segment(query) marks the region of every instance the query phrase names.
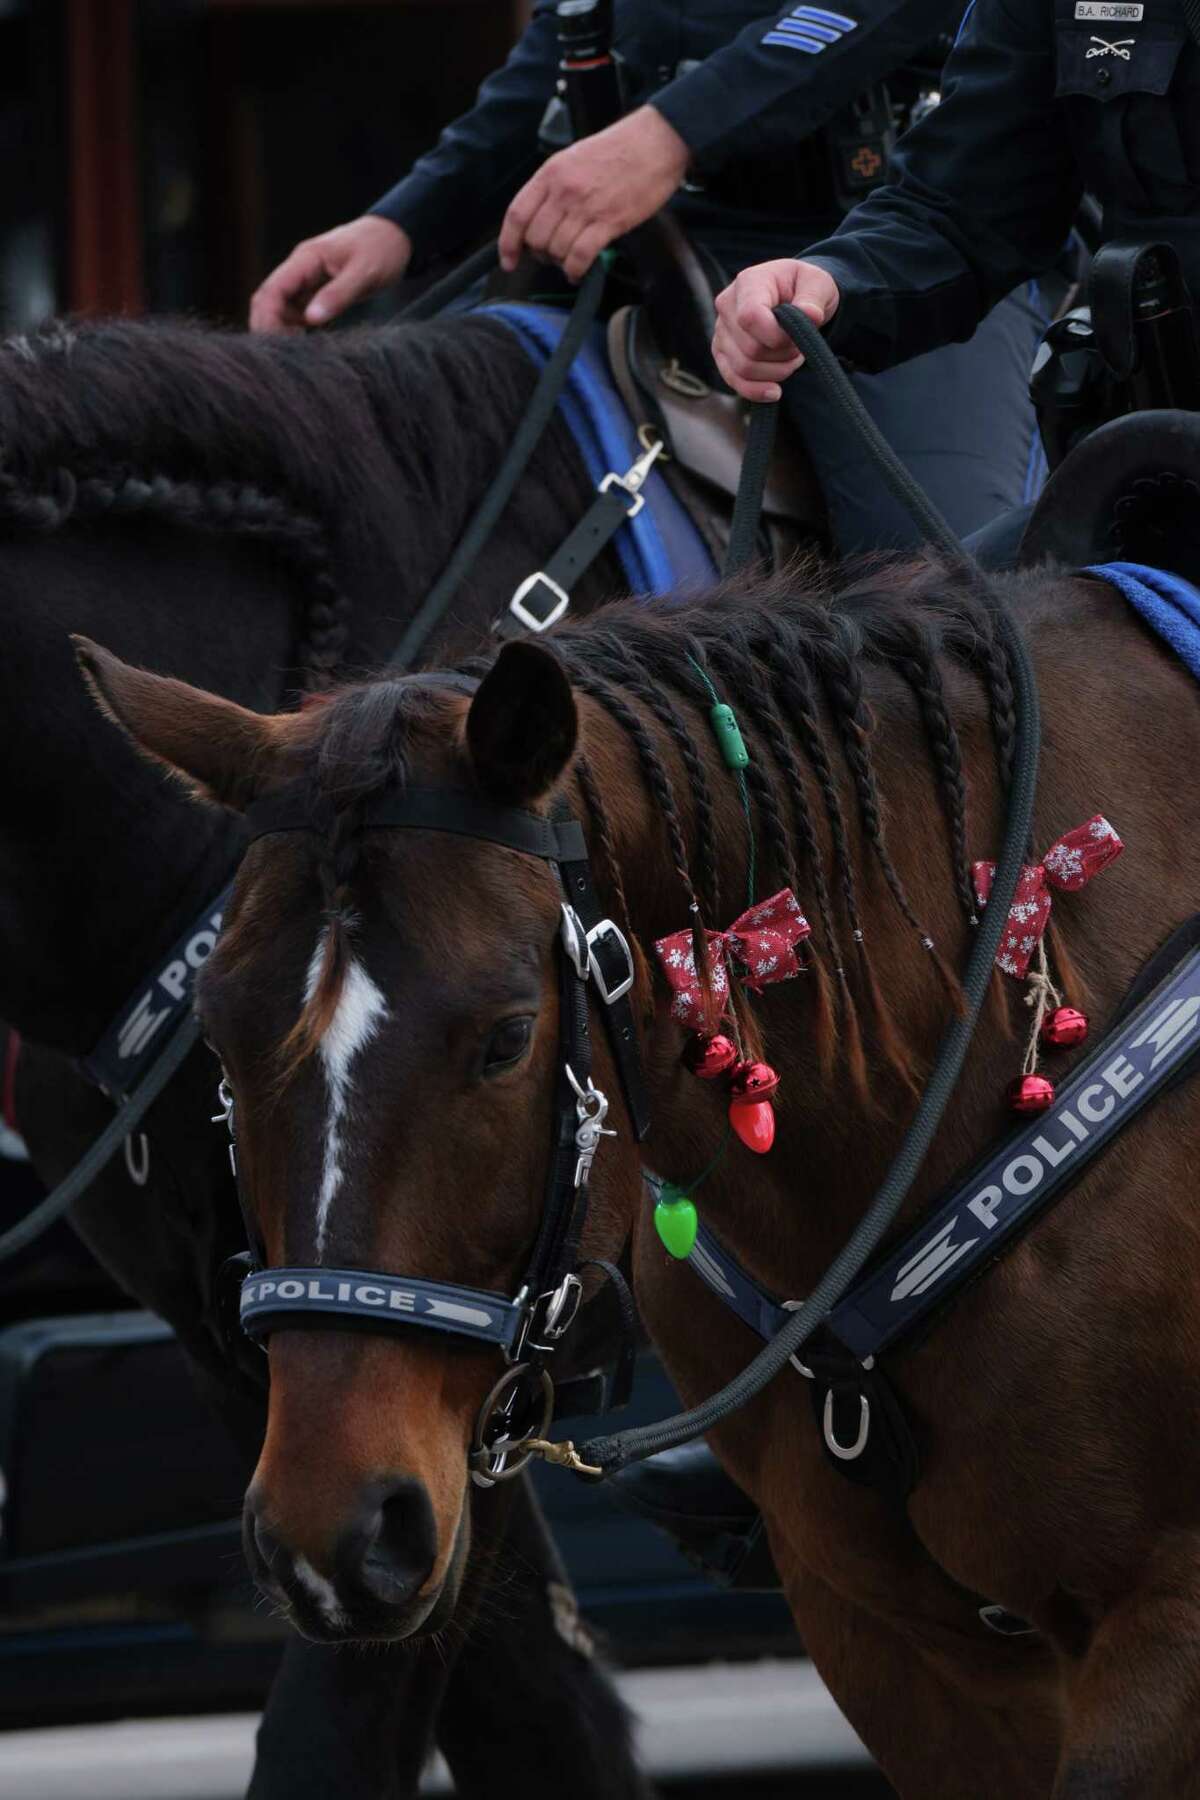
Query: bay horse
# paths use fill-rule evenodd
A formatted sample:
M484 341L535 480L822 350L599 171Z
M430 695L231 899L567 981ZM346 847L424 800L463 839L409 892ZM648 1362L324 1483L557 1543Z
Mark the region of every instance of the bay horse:
M602 903L636 948L635 1010L654 1123L644 1146L634 1142L603 1033L594 1031L593 1078L612 1099L580 1255L613 1257L632 1238L639 1308L686 1402L699 1401L747 1363L757 1340L655 1236L642 1165L685 1185L713 1165L696 1198L704 1220L754 1277L778 1294L804 1295L846 1237L889 1163L957 993L975 905L969 866L999 846L1013 722L1009 669L988 610L934 561L606 611L471 665L476 689L395 678L349 687L316 711L267 719L79 644L82 669L105 714L208 805L286 809L307 828L262 831L242 863L226 929L200 984L201 1020L233 1086L245 1203L268 1265L309 1262L512 1292L540 1222L559 1039L556 957L563 891L548 863L478 836L370 822L407 801L571 816L583 823ZM1200 1794L1200 1442L1187 1425L1200 1406L1200 1249L1191 1184L1198 1092L1186 1083L1165 1094L890 1372L921 1449L922 1474L904 1509L839 1478L821 1454L802 1379L789 1369L713 1435L721 1462L759 1504L805 1646L854 1726L905 1797L1155 1800ZM433 1335L312 1330L300 1318L272 1333L269 1431L245 1510L248 1552L267 1591L292 1597L326 1635L401 1636L453 1606L467 1524L467 1454L477 1413L498 1372L495 1351ZM1057 902L1053 961L1101 1029L1150 955L1195 906L1199 708L1191 678L1104 583L1048 567L1002 580L1037 666L1046 717L1037 844L1104 809L1128 847L1099 883ZM703 932L742 910L752 853L757 896L790 885L813 920L802 977L732 1001L742 1041L782 1073L774 1150L758 1158L727 1136L722 1097L682 1064L685 1036L649 946L688 927L703 978ZM998 1131L1024 1039L1016 988L998 973L961 1085L909 1207L910 1216ZM745 804L709 722L713 691L737 713L748 752ZM1001 1638L980 1625L981 1599L1033 1622L1034 1636Z
M75 1069L123 1002L224 885L242 847L233 814L199 816L179 791L114 738L99 749L65 641L70 629L107 636L131 657L214 687L247 706L275 709L347 670L383 660L449 555L531 396L536 373L510 333L492 321L461 319L297 344L175 325L107 323L12 340L0 350L0 585L6 632L0 668L0 867L0 1014L26 1037L16 1093L20 1121L43 1179L61 1178L112 1115L110 1104ZM517 1483L479 1565L500 1583L470 1626L423 1652L341 1662L292 1638L261 1732L253 1800L355 1793L390 1800L414 1791L435 1729L463 1793L491 1792L495 1772L479 1751L480 1720L507 1717L515 1733L509 1769L536 1785L548 1767L574 1766L596 1794L642 1794L620 1701L598 1665L563 1640L551 1602L565 1580L528 1484ZM229 1362L216 1312L215 1272L241 1238L226 1152L211 1125L213 1082L209 1053L195 1051L148 1115L149 1180L135 1187L119 1158L72 1211L73 1224L123 1289L168 1320L253 1469L265 1424L265 1393ZM476 648L503 599L586 510L592 487L567 431L556 420L431 648L446 656ZM623 585L618 562L608 555L578 584L583 608Z

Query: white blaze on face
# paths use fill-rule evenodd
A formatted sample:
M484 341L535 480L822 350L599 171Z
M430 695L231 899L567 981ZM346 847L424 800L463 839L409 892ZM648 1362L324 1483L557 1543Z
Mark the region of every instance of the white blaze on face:
M323 1254L330 1208L343 1179L343 1128L352 1092L351 1066L357 1054L372 1040L388 1010L383 994L359 961L350 957L336 1010L318 1048L328 1090L328 1099L321 1183L318 1196L316 1224L316 1256ZM315 991L324 958L327 928L323 929L308 970L305 992L306 1004Z

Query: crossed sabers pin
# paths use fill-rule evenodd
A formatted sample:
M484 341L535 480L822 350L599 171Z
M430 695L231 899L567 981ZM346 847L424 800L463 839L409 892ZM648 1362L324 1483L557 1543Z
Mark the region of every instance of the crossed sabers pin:
M1090 41L1094 47L1087 50L1085 59L1089 59L1100 56L1114 55L1126 60L1131 60L1131 46L1137 42L1134 38L1110 42L1092 34Z

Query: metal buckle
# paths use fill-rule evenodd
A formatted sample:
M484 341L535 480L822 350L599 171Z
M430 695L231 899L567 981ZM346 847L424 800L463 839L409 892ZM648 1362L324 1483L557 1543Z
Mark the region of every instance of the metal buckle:
M509 601L508 610L528 630L536 634L546 631L563 616L570 604L570 594L558 583L540 570L525 578L518 586ZM554 598L555 604L544 617L539 617L524 604L526 598L539 584L545 587Z
M581 981L587 981L589 974L589 961L587 935L579 918L573 907L564 902L561 906L561 939L564 951Z
M645 496L630 488L627 483L627 478L610 471L603 478L598 486L598 492L605 493L618 486L627 496L631 503L626 511L627 521L636 518L645 505Z
M859 1394L860 1418L857 1436L851 1446L843 1446L837 1439L834 1432L834 1394L832 1388L827 1391L823 1413L823 1433L826 1445L832 1455L841 1460L852 1461L861 1456L867 1444L870 1428L870 1404L865 1394Z
M610 1006L629 992L634 985L635 967L630 947L621 930L611 918L605 918L600 921L585 934L589 970L604 1004ZM615 938L625 961L626 974L610 989L598 961L593 946L602 935Z
M537 1329L539 1341L530 1334L526 1338L524 1347L550 1354L573 1325L581 1304L583 1285L579 1277L572 1273L566 1275L557 1288L539 1296L533 1311L545 1301L546 1305L545 1315Z
M225 1123L229 1138L228 1151L231 1171L236 1181L238 1175L234 1116L235 1098L227 1075L223 1067L217 1091L218 1103L221 1109L217 1114L211 1116L211 1123Z
M589 1075L586 1088L582 1087L569 1063L564 1065L565 1075L576 1096L576 1110L578 1123L575 1140L578 1156L572 1184L576 1191L586 1186L590 1178L591 1167L603 1136L616 1137L618 1132L603 1125L610 1107L606 1095L596 1087Z
M623 476L611 471L605 475L598 485L599 493L607 493L614 487L619 487L631 501L625 517L631 520L639 514L646 501L640 490L658 457L664 453L664 443L659 440L645 448L643 453Z

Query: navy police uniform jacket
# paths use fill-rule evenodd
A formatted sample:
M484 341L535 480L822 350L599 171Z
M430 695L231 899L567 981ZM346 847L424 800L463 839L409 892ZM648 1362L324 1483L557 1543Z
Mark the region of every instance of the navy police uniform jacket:
M1188 33L1180 0L972 0L945 73L942 104L903 139L892 159L890 181L853 209L832 236L802 252L831 270L843 294L829 334L834 347L864 369L881 369L940 344L968 338L986 310L1022 280L1047 268L1060 252L1085 189L1102 203L1104 237L1171 241L1180 255L1194 296L1200 297L1200 52Z
M810 219L795 197L807 184L771 181L772 168L782 173L789 155L860 93L898 69L956 25L962 0L797 0L783 8L764 8L761 0L615 0L615 44L624 62L630 106L650 100L689 146L700 181L734 164L761 172L761 212L787 232L776 253L794 251L810 221L814 231L831 230L840 214L814 202ZM555 89L558 53L553 0L536 0L532 20L502 69L485 80L473 109L444 132L436 147L373 209L409 232L418 260L454 249L497 221L511 199L539 165L538 126ZM772 233L746 218L748 260L770 253ZM685 215L703 211L704 201L684 194L678 201Z

